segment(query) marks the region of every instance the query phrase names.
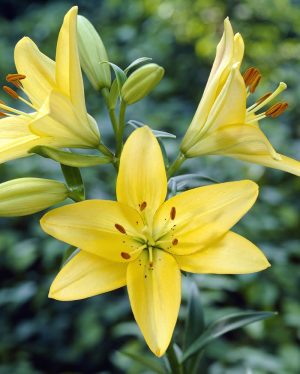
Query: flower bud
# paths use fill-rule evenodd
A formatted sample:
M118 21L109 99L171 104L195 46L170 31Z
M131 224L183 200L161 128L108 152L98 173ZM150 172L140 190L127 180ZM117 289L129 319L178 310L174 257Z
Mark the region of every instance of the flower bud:
M99 90L105 87L109 88L111 85L111 77L109 65L101 62L108 61L107 53L103 43L99 35L89 20L82 16L78 16L77 29L79 53L81 65L89 80L95 89Z
M152 63L143 66L132 73L126 81L123 86L121 92L122 100L128 104L132 104L140 100L144 97L159 83L162 78L164 74L164 69L160 66L156 64Z
M20 178L9 181L0 184L0 217L9 217L22 216L32 214L42 210L62 201L68 197L68 189L63 183L53 180L38 178Z

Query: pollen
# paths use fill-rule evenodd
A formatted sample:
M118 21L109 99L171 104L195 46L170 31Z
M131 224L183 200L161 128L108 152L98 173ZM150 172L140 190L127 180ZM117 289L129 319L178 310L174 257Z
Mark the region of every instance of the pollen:
M122 225L118 224L115 224L115 228L120 232L123 234L126 234L126 230L125 229Z
M143 211L147 206L147 202L145 201L143 201L140 205L140 211Z
M178 244L178 240L176 237L174 240L173 238L172 245L174 245L174 246Z
M257 82L255 87L254 90L259 82L261 75L260 71L257 68L251 67L247 69L243 75L243 80L244 78L245 85L250 87L256 82Z
M174 207L172 207L170 213L170 217L173 221L175 219L176 215L176 208Z
M265 113L266 116L270 117L275 118L279 116L287 109L288 105L287 101L282 103L279 103L275 104L268 109Z
M13 98L16 99L20 98L19 97L19 96L14 90L7 86L3 86L3 90Z
M131 258L130 254L126 252L121 252L121 256L122 258L127 260Z

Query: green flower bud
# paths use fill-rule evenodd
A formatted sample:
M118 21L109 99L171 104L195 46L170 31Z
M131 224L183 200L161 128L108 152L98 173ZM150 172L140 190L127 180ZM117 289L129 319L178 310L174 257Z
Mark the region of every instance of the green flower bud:
M47 208L66 199L68 196L68 190L65 184L57 181L47 179L35 178L21 178L8 181L0 184L0 217L9 217L22 216L32 214Z
M104 45L99 35L91 23L84 16L78 16L77 29L79 53L81 65L89 80L95 89L99 90L105 87L109 88L111 85L111 76L109 64L100 62L108 61L107 53Z
M162 78L164 74L164 69L160 66L156 64L152 63L143 66L132 73L126 81L123 86L121 92L122 100L128 104L132 104L140 100L144 97L159 83Z

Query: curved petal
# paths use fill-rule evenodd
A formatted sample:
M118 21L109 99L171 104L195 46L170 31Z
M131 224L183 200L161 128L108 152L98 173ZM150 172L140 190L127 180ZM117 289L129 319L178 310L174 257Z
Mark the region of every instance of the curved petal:
M77 300L89 297L117 289L126 285L126 274L127 264L111 262L94 255L81 251L80 251L62 268L52 283L49 293L49 297L58 300L64 301Z
M50 136L57 140L61 146L70 147L86 148L91 147L93 148L98 146L100 139L98 128L95 121L89 120L87 116L83 117L78 113L77 108L73 106L69 98L57 91L52 91L48 97L40 111L39 115L30 123L30 127L31 131L40 136Z
M55 238L70 244L88 252L94 254L110 261L123 262L133 261L140 253L142 249L139 249L141 245L138 241L133 239L139 237L138 228L142 226L141 216L135 210L125 205L113 201L99 200L86 200L86 201L64 206L53 210L44 215L40 222L44 231Z
M29 37L23 37L16 45L14 53L15 62L18 73L26 75L26 78L22 82L27 94L35 107L38 108L40 107L51 90L56 87L55 78L55 62L39 51L39 50L35 43Z
M188 256L176 256L176 259L181 269L181 270L196 273L232 274L243 274L261 271L270 266L269 262L261 251L252 243L243 237L232 232L228 232L223 238L208 246L207 248Z
M194 146L188 150L188 156L193 157L205 154L213 154L230 155L233 157L234 154L245 155L251 155L255 156L268 154L275 159L279 159L280 158L262 131L255 125L238 124L236 125L224 126L209 134L202 139Z
M58 88L67 96L68 96L75 107L82 113L86 113L83 82L80 65L77 41L77 17L78 7L74 5L65 16L62 26L59 33L56 52L56 80Z
M173 256L159 250L153 250L153 267L149 266L148 252L144 250L138 259L128 265L127 278L127 282L128 292L132 309L134 316L149 347L154 354L160 357L164 354L170 342L177 318L179 310L181 295L181 278L179 268Z
M270 155L266 154L248 155L244 154L229 154L226 156L229 156L240 160L258 164L268 167L281 170L295 175L300 177L300 161L291 158L283 155L279 154L278 155L280 159L273 159Z
M173 253L180 254L188 254L197 251L227 232L253 205L258 195L258 187L253 181L243 180L245 181L230 182L196 188L182 193L170 199L164 203L158 211L154 218L154 240L166 250ZM174 245L173 240L178 239L178 243Z
M126 142L121 156L119 172L117 180L117 197L118 201L125 203L140 211L145 216L148 223L152 222L152 218L158 208L163 202L166 196L167 190L167 181L164 163L162 153L157 140L149 128L145 126L133 132Z

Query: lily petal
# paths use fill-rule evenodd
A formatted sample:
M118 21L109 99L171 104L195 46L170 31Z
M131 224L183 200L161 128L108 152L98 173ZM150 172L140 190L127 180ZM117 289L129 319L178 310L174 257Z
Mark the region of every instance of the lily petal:
M117 289L126 285L126 274L127 264L111 262L94 255L81 251L80 251L63 267L56 277L51 286L49 293L49 297L63 301L77 300L89 297Z
M125 203L141 212L145 216L148 223L152 222L152 218L158 207L162 204L165 199L167 191L167 180L164 163L161 150L157 140L149 128L145 126L134 131L130 136L126 142L121 156L119 172L117 180L117 197L118 201Z
M127 282L128 292L133 313L136 320L149 347L154 354L160 357L164 354L170 342L177 318L179 310L181 295L181 278L179 268L173 256L159 250L153 250L153 268L149 267L148 251L143 251L140 257L128 265L127 278Z
M52 210L42 217L40 222L44 231L56 238L77 247L90 253L101 257L110 261L123 262L133 261L139 255L142 250L140 243L131 237L138 237L137 227L142 227L142 221L140 215L132 208L123 204L114 201L98 200L87 200L82 202L65 206Z
M64 17L64 21L59 33L56 52L56 80L58 88L67 96L71 99L71 101L80 113L86 113L83 82L80 65L77 41L77 20L78 6L73 6Z
M194 273L232 274L242 274L251 273L263 270L270 266L269 262L261 251L252 243L243 237L233 232L228 232L222 239L211 244L205 249L188 256L176 256L176 259L181 269L182 270Z
M39 50L35 43L29 37L23 37L16 45L14 55L15 62L18 73L26 75L26 78L21 81L31 101L35 107L39 108L52 89L56 87L55 78L55 62L39 51Z
M154 233L155 241L166 250L172 253L181 254L188 254L204 248L219 237L223 235L249 210L256 200L258 193L258 187L253 181L243 180L245 181L230 182L196 188L182 193L166 201L158 211L154 218ZM177 245L171 245L174 239L178 240ZM176 212L173 216L171 212Z

